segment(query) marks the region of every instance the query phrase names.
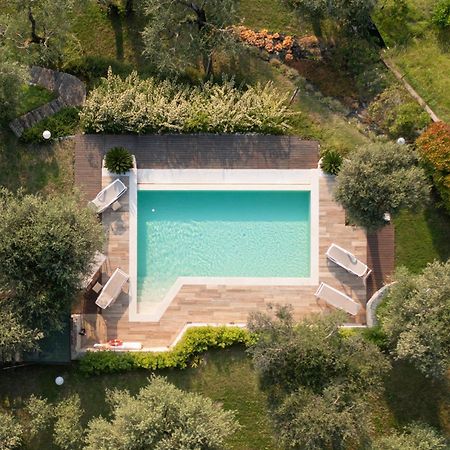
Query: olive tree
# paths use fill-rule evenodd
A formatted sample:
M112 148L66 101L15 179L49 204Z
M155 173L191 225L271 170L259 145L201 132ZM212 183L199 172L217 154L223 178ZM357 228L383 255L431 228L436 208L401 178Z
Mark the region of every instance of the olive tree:
M225 439L236 431L238 426L234 418L233 412L225 411L209 399L196 394L184 392L167 382L164 378L155 377L149 380L149 384L140 390L137 396L133 397L126 391L113 390L108 392L108 400L112 408L110 421L102 417L95 418L89 422L87 431L86 450L136 450L146 448L162 450L185 450L220 449L225 447Z
M55 415L56 418L53 429L53 439L58 448L65 450L77 450L82 448L84 431L81 426L80 419L83 412L80 399L78 395L73 395L56 404Z
M14 310L9 300L8 296L3 296L0 292L0 363L13 360L16 354L26 351L31 351L38 348L38 341L43 337L43 333L35 329L29 328L23 324L23 320Z
M23 428L19 423L11 414L5 413L0 411L0 450L11 450L16 449L21 447L23 434Z
M417 157L414 151L408 146L391 143L375 143L355 149L349 160L345 160L340 172L337 177L334 197L345 209L350 222L370 230L375 230L382 227L386 224L384 216L387 212L393 217L404 209L417 209L423 206L428 200L430 189L424 170L417 165Z
M88 272L96 251L100 249L103 241L103 230L94 213L82 205L76 196L64 195L44 197L39 195L28 195L21 191L15 194L5 189L0 189L0 271L0 290L8 293L8 304L21 320L24 326L44 332L48 329L58 329L70 312L70 308L84 275Z
M445 263L435 262L428 265L420 275L412 275L405 269L399 270L396 276L396 284L390 289L388 297L379 314L382 330L386 333L395 356L400 359L408 360L427 376L436 378L444 375L449 367L450 346L450 260Z
M142 34L144 43L144 55L153 61L161 71L175 73L185 70L190 66L196 67L201 60L207 78L213 71L212 58L214 51L226 48L230 49L236 46L236 41L232 32L228 27L232 25L236 19L236 0L213 0L195 1L173 0L145 0L144 7L148 20L147 24Z
M400 432L395 432L391 434L381 436L372 443L371 450L443 450L448 449L448 444L444 436L440 435L436 430L427 425L419 423L413 423L405 428Z
M58 64L68 42L74 36L70 33L71 21L71 16L74 0L12 0L8 11L0 16L0 41L15 54L25 62L44 64Z

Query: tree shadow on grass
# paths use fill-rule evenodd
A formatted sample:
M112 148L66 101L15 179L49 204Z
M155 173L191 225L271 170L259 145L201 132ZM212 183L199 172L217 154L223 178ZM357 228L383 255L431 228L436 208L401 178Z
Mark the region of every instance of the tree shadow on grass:
M123 26L122 19L119 14L111 12L109 15L112 27L114 32L116 51L116 56L119 61L124 61L124 43Z
M445 261L450 258L450 242L449 238L450 234L450 215L443 208L436 205L436 199L432 206L427 207L424 214L427 223L431 233L433 245L437 253L442 261Z
M448 401L449 392L448 379L438 382L428 379L413 367L405 362L395 362L391 371L385 381L385 399L396 421L400 425L405 425L413 421L421 421L440 429L448 430L449 426L446 418L450 412Z

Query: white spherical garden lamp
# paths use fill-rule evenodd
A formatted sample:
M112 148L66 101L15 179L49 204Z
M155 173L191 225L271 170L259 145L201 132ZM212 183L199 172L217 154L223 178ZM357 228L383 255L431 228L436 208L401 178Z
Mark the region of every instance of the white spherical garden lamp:
M42 134L43 138L47 140L51 138L51 132L49 130L45 130Z
M60 376L59 376L55 378L55 383L59 386L61 386L64 382L64 378Z
M405 138L401 137L397 139L397 144L402 145L404 145L406 142Z

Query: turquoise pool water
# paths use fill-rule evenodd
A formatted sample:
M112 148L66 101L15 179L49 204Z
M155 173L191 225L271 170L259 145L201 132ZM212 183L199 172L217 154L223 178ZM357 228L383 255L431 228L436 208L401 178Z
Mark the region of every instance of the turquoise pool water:
M160 302L179 276L210 277L310 277L310 193L306 191L138 191L138 269L138 302Z

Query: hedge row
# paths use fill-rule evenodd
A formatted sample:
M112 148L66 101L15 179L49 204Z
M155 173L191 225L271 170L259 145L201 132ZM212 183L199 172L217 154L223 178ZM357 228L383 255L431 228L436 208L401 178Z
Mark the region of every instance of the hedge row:
M232 81L225 81L221 84L207 83L195 87L179 84L169 80L161 81L153 78L141 79L135 71L125 78L113 74L110 69L107 77L102 79L100 85L91 92L80 115L85 132L118 134L127 133L143 134L148 133L244 133L251 132L271 134L282 134L289 128L289 118L293 113L289 111L287 95L278 91L270 82L264 85L247 86L245 90L238 89Z
M244 328L221 326L219 327L208 326L204 327L196 327L188 329L182 338L171 350L164 352L127 352L123 353L110 351L87 352L80 362L80 371L87 375L121 372L141 368L152 370L170 368L186 368L191 360L196 356L212 348L223 348L238 344L251 345L254 341L255 337Z

